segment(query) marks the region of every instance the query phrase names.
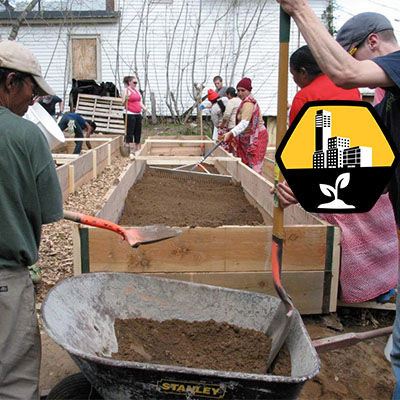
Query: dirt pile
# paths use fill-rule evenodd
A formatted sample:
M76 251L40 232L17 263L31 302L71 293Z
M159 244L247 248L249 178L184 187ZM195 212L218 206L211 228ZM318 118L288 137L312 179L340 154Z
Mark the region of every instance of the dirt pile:
M115 329L119 347L118 353L114 353L112 358L120 360L144 362L155 364L173 365L194 368L265 374L267 361L272 341L263 333L255 330L242 328L224 322L220 323L213 320L191 322L174 319L161 322L142 318L122 320L118 318L115 322Z
M126 226L139 226L160 224L169 226L214 227L225 225L264 225L263 217L258 210L249 203L241 187L230 182L200 181L191 178L183 179L177 179L170 175L161 175L148 169L141 180L130 189L125 204L119 223Z

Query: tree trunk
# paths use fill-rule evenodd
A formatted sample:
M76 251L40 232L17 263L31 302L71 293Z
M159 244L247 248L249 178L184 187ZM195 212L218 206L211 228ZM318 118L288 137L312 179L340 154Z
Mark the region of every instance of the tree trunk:
M156 101L154 92L152 92L150 93L151 103L151 107L152 119L152 123L155 124L157 123L156 108Z
M36 5L37 4L39 0L32 0L14 23L13 23L9 37L9 40L15 40L17 36L20 27L23 21Z

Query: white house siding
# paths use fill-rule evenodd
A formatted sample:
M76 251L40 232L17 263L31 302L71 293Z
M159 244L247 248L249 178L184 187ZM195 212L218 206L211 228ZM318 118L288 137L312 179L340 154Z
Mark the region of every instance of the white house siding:
M279 6L275 0L243 0L239 2L232 0L177 0L155 3L150 0L120 0L118 6L121 13L121 30L119 54L119 67L117 69L118 23L101 24L25 25L20 28L17 39L31 49L39 59L46 78L58 95L67 99L70 88L70 63L68 59L68 44L70 35L93 35L99 37L101 45L101 81L112 81L120 88L123 76L137 74L141 87L146 93L146 104L150 104L149 93L155 92L158 114L170 115L166 103L168 92L172 92L177 100L179 113L189 108L194 102L193 82L204 83L204 96L208 88L214 88L212 78L216 75L222 75L225 84L235 86L242 76L249 76L253 82L253 93L258 100L264 115L276 115L277 97L279 38ZM304 44L303 38L299 38L297 27L292 20L291 27L290 52ZM310 4L319 17L327 7L327 0L310 0ZM294 96L296 88L290 76L288 100ZM0 29L1 38L8 38L9 27L2 25ZM235 66L233 61L240 46L239 55ZM240 42L239 35L244 36ZM168 65L168 48L170 52Z

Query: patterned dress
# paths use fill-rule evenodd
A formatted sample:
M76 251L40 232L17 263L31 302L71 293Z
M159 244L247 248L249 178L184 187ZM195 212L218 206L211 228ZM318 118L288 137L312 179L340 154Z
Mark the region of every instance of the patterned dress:
M237 111L236 124L240 123L240 112L244 105L244 104L249 102L254 104L253 113L249 125L244 132L240 133L236 138L236 148L233 149L234 155L241 158L242 162L260 174L262 174L262 167L268 143L268 133L266 127L262 124L260 124L260 118L262 118L259 106L256 100L251 96L249 96L243 100Z

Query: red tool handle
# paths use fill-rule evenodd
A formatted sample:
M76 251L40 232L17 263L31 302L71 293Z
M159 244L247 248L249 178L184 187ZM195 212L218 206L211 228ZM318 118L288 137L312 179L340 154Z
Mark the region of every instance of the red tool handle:
M273 235L272 242L272 268L273 280L274 286L279 296L285 305L288 317L290 316L294 310L294 306L290 297L286 292L282 285L281 281L280 276L282 261L282 252L283 240Z
M122 236L129 242L127 235L126 230L120 226L110 221L80 213L68 211L64 211L64 218L72 221L86 225L94 226L100 228L110 230Z

